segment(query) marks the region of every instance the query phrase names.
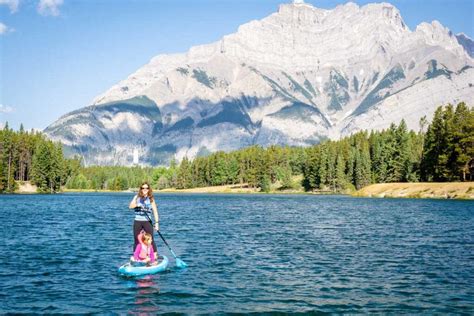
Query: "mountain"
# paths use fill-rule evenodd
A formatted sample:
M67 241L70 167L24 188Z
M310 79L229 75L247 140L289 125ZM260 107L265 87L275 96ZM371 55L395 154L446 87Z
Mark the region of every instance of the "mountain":
M132 164L133 153L138 154L142 163L155 165L168 162L170 158L194 157L219 150L228 151L255 144L266 146L273 144L307 146L329 138L336 139L361 130L386 128L404 118L409 128L418 130L421 116L431 118L437 106L465 101L471 106L474 102L474 61L472 57L472 41L464 35L455 36L438 22L422 23L413 31L409 30L396 7L386 3L359 6L353 3L338 6L332 10L321 9L299 2L290 4L282 4L277 12L265 18L241 25L236 33L225 36L217 42L192 48L184 54L160 55L95 99L91 105L64 115L45 130L51 139L61 141L69 154L79 153L85 157L88 164Z
M456 35L457 40L460 45L464 47L464 48L467 52L472 59L474 56L474 41L471 39L466 35L462 33Z

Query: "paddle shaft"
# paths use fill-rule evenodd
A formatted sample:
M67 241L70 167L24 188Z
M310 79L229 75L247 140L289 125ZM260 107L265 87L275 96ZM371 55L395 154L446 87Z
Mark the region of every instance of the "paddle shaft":
M177 256L172 249L163 236L159 230L157 230L157 232L170 251L175 258L176 260L177 258Z
M159 235L172 254L175 258L176 259L177 259L177 255L174 252L171 247L167 242L159 230L156 230L156 231ZM147 212L144 212L144 213L147 218L149 222L152 226L153 228L153 223L150 217Z

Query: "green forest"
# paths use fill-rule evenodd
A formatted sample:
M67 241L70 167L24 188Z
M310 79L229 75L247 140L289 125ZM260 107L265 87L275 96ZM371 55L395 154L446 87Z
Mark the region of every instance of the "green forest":
M61 144L55 143L46 139L40 132L25 131L22 125L18 132L13 131L7 124L0 132L0 192L6 193L13 192L18 188L18 182L27 181L37 184L39 192L43 193L52 192L57 192L68 177L73 177L72 160L64 159ZM80 168L80 163L76 165Z
M282 190L303 187L305 191L327 191L336 192L351 191L375 183L398 182L421 182L473 181L474 176L474 109L460 102L456 107L449 105L437 109L430 124L422 117L419 131L409 131L403 119L398 125L392 124L386 131L360 132L337 141L328 141L309 147L290 147L272 146L265 148L253 146L227 153L221 151L191 160L185 158L178 164L174 161L167 167L82 166L80 158L64 159L61 144L47 140L40 132L27 132L21 127L19 131L14 131L6 125L0 132L0 193L15 192L20 181L30 181L38 187L38 191L44 193L59 192L62 186L68 189L121 190L138 187L145 179L156 189L175 188L179 189L230 184L239 184L269 192L272 185L278 182Z

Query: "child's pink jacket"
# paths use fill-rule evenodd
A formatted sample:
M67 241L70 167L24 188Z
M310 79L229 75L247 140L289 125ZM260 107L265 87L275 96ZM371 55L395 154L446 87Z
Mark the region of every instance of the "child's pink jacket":
M155 260L155 256L154 252L153 247L152 245L148 246L141 243L139 243L136 248L134 254L134 259L137 261L144 261L149 255L151 262L154 262Z

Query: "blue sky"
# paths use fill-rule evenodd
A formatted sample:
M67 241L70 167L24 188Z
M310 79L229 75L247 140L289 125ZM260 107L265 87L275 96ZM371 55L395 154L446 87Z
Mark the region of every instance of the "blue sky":
M276 11L279 4L290 1L264 0L166 0L0 0L0 125L8 121L10 126L17 129L22 122L26 129L44 129L63 114L90 104L92 99L145 64L153 57L161 53L185 52L192 46L216 41L224 35L235 32L239 25L254 19L260 19ZM438 20L455 33L463 32L473 39L474 32L474 0L395 0L390 2L399 9L404 20L411 30L424 21ZM330 9L348 1L330 0L306 0L315 6ZM360 5L376 1L353 1Z

